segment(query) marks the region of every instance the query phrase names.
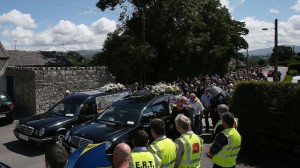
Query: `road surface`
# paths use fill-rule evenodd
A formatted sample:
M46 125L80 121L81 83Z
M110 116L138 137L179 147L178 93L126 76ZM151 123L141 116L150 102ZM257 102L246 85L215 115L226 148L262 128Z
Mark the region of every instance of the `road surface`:
M286 75L287 70L288 72L288 67L279 66L278 69L279 72L280 70L281 74L281 81L284 80L284 79ZM273 77L267 77L267 74L269 70L274 70L274 67L268 66L270 67L262 69L262 73L269 79L267 80L271 82L273 81Z

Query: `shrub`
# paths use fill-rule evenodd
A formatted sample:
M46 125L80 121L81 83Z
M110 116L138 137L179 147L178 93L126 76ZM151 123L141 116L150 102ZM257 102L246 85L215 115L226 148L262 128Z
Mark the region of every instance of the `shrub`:
M296 70L288 70L287 75L291 75L294 76L298 74L298 71Z
M255 81L247 82L244 81L237 83L235 91L233 94L230 111L234 113L237 118L239 118L239 126L238 130L243 138L242 148L241 152L245 150L248 154L250 153L256 156L260 153L266 153L270 154L275 153L288 153L295 156L300 154L300 145L295 145L300 143L300 89L299 85L293 84L270 83L266 82L253 82Z
M300 72L300 63L292 63L288 65L288 69L291 70L298 70L296 71Z

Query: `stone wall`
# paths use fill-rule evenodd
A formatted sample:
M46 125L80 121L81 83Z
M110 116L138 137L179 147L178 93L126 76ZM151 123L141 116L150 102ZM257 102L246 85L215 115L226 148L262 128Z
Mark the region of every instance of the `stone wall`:
M14 96L15 111L22 114L26 113L30 113L30 114L34 113L35 109L35 102L36 98L35 89L35 75L33 70L28 69L24 70L7 68L6 75L8 76L12 76L14 81L14 86L10 86L15 88L14 89Z
M44 112L49 109L49 107L62 99L64 95L65 90L69 90L72 92L87 90L92 90L97 89L107 83L115 81L113 77L107 72L105 67L28 67L24 68L11 68L7 71L11 74L14 73L15 79L15 101L16 111L18 112L21 110L26 109L26 112L31 114ZM25 101L25 96L27 98Z

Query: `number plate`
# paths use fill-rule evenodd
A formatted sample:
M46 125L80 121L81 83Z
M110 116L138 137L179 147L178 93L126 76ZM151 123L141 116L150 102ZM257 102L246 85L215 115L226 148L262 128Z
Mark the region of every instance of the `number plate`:
M0 114L0 118L3 118L7 116L4 114Z
M23 140L28 141L28 136L24 135L19 133L19 138Z

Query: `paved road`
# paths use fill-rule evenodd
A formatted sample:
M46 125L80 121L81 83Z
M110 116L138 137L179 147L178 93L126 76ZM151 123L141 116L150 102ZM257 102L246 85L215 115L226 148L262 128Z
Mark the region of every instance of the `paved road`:
M0 162L4 163L13 168L40 168L44 167L44 149L35 145L27 144L29 143L24 143L16 139L14 135L13 134L13 130L15 126L16 121L12 124L0 124L0 130L1 134L0 139L0 143L4 145L0 145ZM201 162L201 167L204 168L210 168L212 167L212 163L210 159L206 156L206 154L209 150L210 144L205 143L202 151ZM240 168L252 168L254 167L246 166L243 164L239 164L235 167ZM204 134L202 135L203 139L207 140L209 136L208 134ZM0 123L3 123L3 120L0 119Z
M24 143L21 142L17 140L12 132L15 126L16 121L12 124L6 125L8 124L3 124L3 120L0 120L0 130L1 134L0 139L0 143L4 145L0 145L0 162L4 163L13 168L40 168L45 167L44 160L44 153L43 149L36 146Z
M288 67L279 66L278 69L279 72L280 70L281 74L281 81L284 80L284 79L286 75L287 70L288 72ZM269 70L274 70L274 67L270 67L272 66L269 67L264 69L262 69L263 74L264 74L266 77ZM268 79L268 81L273 81L273 77L267 77Z

